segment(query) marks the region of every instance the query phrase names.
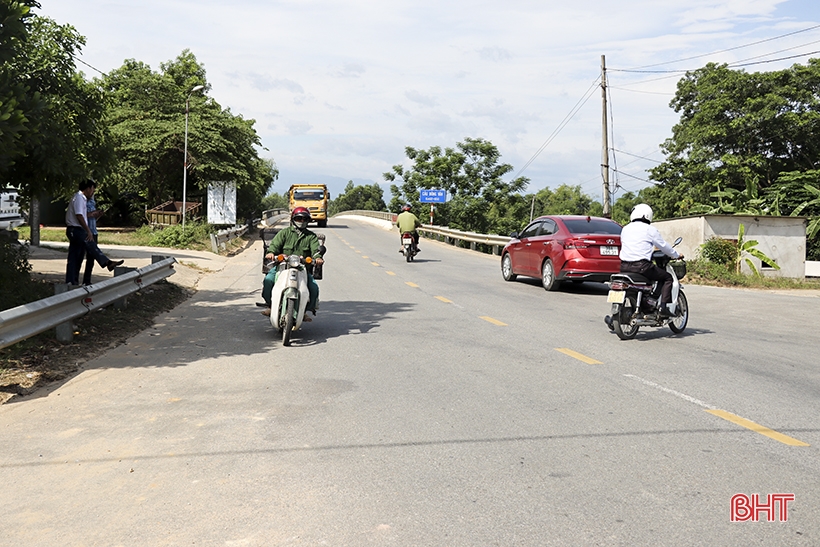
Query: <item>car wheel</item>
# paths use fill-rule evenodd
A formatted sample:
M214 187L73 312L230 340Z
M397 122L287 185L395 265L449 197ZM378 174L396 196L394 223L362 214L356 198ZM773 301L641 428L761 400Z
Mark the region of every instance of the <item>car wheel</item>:
M542 264L541 277L542 284L545 290L549 291L553 291L558 289L560 282L556 279L553 265L550 259L545 259L544 263Z
M501 267L502 271L502 275L505 281L516 281L517 275L513 273L510 253L503 255Z

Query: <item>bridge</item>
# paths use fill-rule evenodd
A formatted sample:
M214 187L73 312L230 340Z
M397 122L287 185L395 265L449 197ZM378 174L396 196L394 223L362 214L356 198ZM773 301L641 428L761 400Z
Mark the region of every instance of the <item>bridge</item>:
M6 486L0 510L3 545L553 545L817 545L820 541L820 378L817 349L818 294L686 286L692 315L686 332L675 336L667 329L643 329L634 341L620 341L601 320L608 311L604 284L569 285L556 292L544 292L538 280L502 281L498 257L423 239L417 261L408 264L398 252L399 236L374 220L341 217L322 229L328 246L319 313L285 348L255 304L261 298L261 243L224 262L224 266L201 279L194 297L157 320L156 326L89 362L82 373L66 382L0 407L0 462ZM794 494L794 500L756 511L757 521L780 520L785 505L787 522L731 522L730 505L734 495Z

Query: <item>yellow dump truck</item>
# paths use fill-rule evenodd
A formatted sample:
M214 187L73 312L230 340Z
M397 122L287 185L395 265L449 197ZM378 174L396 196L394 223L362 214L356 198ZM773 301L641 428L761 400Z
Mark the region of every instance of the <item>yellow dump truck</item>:
M292 210L297 207L306 207L310 212L312 221L316 222L319 227L326 227L327 223L327 213L330 196L326 186L322 184L295 184L290 187L289 192L289 209Z

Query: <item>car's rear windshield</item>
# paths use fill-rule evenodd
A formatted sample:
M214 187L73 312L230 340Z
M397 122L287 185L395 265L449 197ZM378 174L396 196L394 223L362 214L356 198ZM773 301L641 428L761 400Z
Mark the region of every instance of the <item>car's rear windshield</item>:
M602 219L590 219L589 221L585 219L562 219L570 233L577 234L620 234L622 229L620 225L613 221Z

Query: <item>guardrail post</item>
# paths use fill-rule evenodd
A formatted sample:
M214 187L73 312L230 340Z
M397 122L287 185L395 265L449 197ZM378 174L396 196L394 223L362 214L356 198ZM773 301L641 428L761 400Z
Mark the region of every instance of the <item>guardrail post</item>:
M113 307L118 310L124 310L127 308L127 304L128 296L113 301ZM122 275L132 271L136 271L138 268L119 266L115 268L114 273L114 277Z
M497 256L500 255L500 246L498 245L493 245L493 254Z
M68 321L55 326L55 336L58 341L62 343L73 343L74 329L73 321ZM64 283L54 283L54 290L55 294L62 294L71 290L77 287Z

